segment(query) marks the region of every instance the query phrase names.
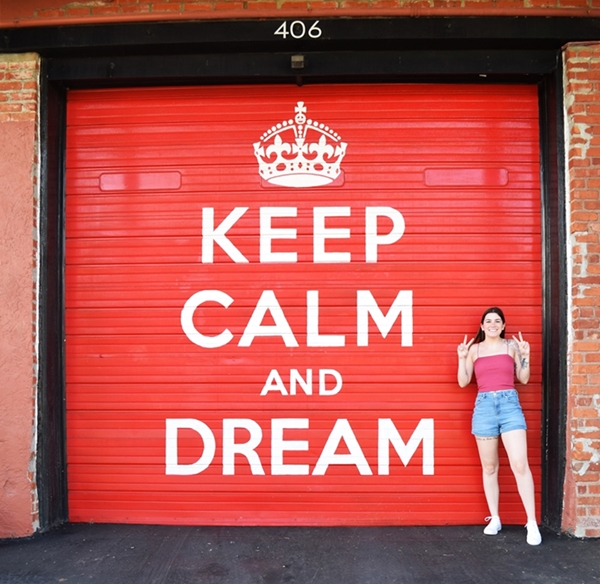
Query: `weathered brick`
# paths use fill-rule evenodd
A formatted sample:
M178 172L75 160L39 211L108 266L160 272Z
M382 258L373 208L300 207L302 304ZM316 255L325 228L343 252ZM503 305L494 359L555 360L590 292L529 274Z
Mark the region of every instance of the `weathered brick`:
M4 82L0 82L0 92L21 90L23 85L21 81L2 81Z
M168 3L162 2L160 3L152 3L152 12L180 12L180 3Z
M91 10L92 10L92 15L98 16L99 15L115 15L120 14L121 10L119 6L93 6Z
M65 12L65 16L70 17L76 17L89 16L91 13L91 9L88 7L67 7Z
M38 10L35 14L36 18L41 18L45 19L58 18L64 16L64 11L61 10L44 9Z
M130 5L121 7L122 14L145 13L149 13L151 9L150 4L146 3L142 3L144 4Z
M246 5L246 9L249 11L257 11L272 12L277 10L277 1L271 1L259 0L255 1L253 0L249 0Z
M185 3L183 6L183 10L186 12L200 11L203 12L215 10L239 10L243 9L243 2L222 2L223 6L214 5L210 2L196 2L194 3Z

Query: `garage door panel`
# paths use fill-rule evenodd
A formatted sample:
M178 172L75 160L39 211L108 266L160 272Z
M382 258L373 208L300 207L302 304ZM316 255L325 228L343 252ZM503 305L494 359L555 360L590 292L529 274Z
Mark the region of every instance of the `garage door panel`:
M456 383L456 345L466 335L475 335L480 313L490 305L502 305L508 317L507 337L521 330L532 345L532 377L520 396L529 425L529 451L539 499L541 406L541 248L538 105L535 86L390 85L152 88L69 92L67 141L66 256L67 455L71 520L186 524L343 525L480 523L486 514L476 447L469 431L475 385L460 389ZM521 522L523 514L512 476L502 453L503 522ZM265 165L286 132L291 134L274 174L290 169L290 176L271 180ZM324 153L312 168L310 160L321 148ZM324 167L338 157L330 172Z

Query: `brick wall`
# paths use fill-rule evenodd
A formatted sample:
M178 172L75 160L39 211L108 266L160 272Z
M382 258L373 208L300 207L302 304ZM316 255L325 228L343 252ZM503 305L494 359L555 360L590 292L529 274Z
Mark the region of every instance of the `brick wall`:
M563 528L578 536L600 537L600 44L569 45L564 53L565 69L565 101L568 129L567 163L568 167L568 201L570 212L567 229L571 259L569 268L572 288L571 305L571 330L569 364L568 437L565 500Z
M373 16L408 15L419 16L434 15L509 14L586 16L600 13L600 0L365 0L82 0L78 2L55 0L38 0L34 2L21 2L15 0L6 3L0 16L0 25L18 25L47 24L61 22L97 22L102 21L232 18L262 16L353 15Z
M2 376L0 387L0 442L2 449L0 460L0 537L27 535L35 531L38 523L35 468L37 361L37 223L38 219L37 144L37 108L39 61L35 54L0 55L0 194L0 327L0 369Z

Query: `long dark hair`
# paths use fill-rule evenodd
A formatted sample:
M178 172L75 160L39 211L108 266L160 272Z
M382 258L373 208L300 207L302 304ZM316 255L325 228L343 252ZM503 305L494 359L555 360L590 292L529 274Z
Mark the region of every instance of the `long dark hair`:
M484 313L481 319L480 324L484 324L483 323L487 315L491 313L496 314L501 318L503 324L505 324L505 317L503 312L500 308L496 307L489 307ZM474 343L479 343L485 340L485 334L480 325L477 335L475 336ZM505 338L505 329L500 334L500 338Z

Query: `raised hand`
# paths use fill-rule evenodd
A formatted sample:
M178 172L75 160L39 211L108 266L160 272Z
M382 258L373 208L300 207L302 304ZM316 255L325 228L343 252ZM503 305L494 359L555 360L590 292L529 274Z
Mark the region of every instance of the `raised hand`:
M520 355L524 359L528 359L530 354L530 346L528 342L524 340L520 331L518 332L519 338L516 338L513 334L513 339L517 345Z
M467 335L465 335L464 340L463 342L458 345L457 350L458 355L459 359L465 359L468 357L469 349L471 345L474 341L474 338L467 342Z

